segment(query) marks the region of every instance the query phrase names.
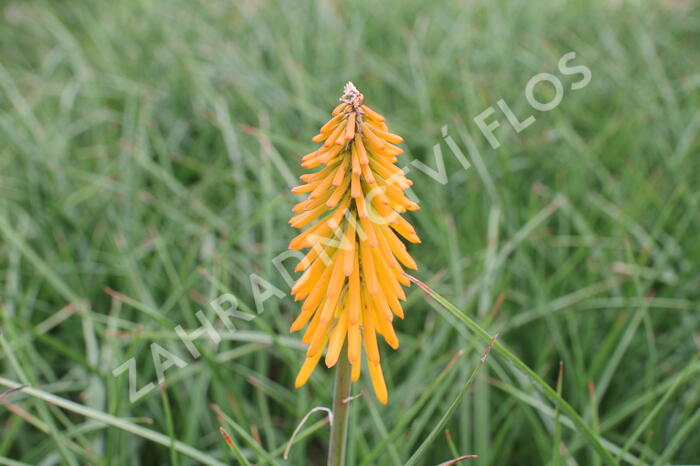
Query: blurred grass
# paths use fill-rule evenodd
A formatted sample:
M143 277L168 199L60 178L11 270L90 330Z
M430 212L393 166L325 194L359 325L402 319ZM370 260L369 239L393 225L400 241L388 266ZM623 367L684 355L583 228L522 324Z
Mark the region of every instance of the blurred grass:
M434 168L433 146L441 143L449 182L443 186L414 168L409 174L422 209L410 216L424 242L410 249L421 267L416 275L481 325L553 387L563 360L562 394L613 456L634 464L700 464L699 266L700 190L700 7L692 1L640 2L386 2L142 1L116 2L58 1L0 2L0 296L2 335L0 374L4 380L27 384L63 401L61 406L26 392L11 393L0 411L0 464L235 464L236 458L218 432L222 425L249 461L260 464L323 464L328 433L323 421L309 426L285 463L281 458L285 443L301 417L315 405L330 405L331 372L320 368L305 388L293 390L293 377L303 358L298 336L287 333L298 306L288 297L265 301L265 312L250 322L236 319L238 331L215 347L203 337L195 342L202 357L191 359L174 328L198 329L197 310L217 319L208 303L225 291L239 298L241 311L256 313L249 275L253 272L286 292L288 287L272 261L295 233L287 225L299 158L314 146L309 140L335 103L344 82L352 80L406 141L406 161L417 159ZM400 351L383 351L391 403L378 405L363 381L354 390L364 396L353 402L349 464L404 464L421 446L465 385L486 346L414 287L410 289L405 321L399 323ZM421 464L436 464L458 455L477 454L470 464L603 464L587 437L498 353L490 358L448 422L449 437L440 435L422 449ZM491 149L472 119L502 97L521 119L531 111L524 97L525 83L537 72L555 72L558 59L572 49L594 75L586 89L568 90L575 77L562 77L566 91L562 103L549 113L534 112L537 122L517 135L498 111L500 149ZM156 342L189 363L166 371L166 385L131 404L127 374L114 378L112 370L135 356L139 388L157 380L150 348ZM443 141L444 125L473 165L465 172Z

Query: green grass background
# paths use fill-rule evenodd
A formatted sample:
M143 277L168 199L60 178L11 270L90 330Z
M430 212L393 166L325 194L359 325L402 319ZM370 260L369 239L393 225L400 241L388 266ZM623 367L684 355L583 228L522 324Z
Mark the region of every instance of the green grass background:
M422 209L408 216L424 241L409 248L421 267L415 274L498 339L553 387L563 361L562 397L577 411L609 454L624 464L700 464L700 366L697 359L700 330L700 138L700 8L695 1L472 1L311 2L307 1L17 1L0 1L0 383L0 392L16 381L42 391L13 392L0 407L0 464L44 465L223 464L323 464L329 429L321 414L314 414L285 462L281 451L300 419L314 406L331 404L332 372L320 367L306 386L296 391L292 382L304 356L298 337L287 330L298 309L273 261L296 233L286 224L296 198L288 190L301 171L299 156L314 149L309 139L327 118L345 82L351 79L405 140L404 163L417 159L435 168L434 145L441 144L449 181L444 186L414 168L409 174ZM500 354L492 354L443 429L439 421L462 390L487 345L414 285L407 296L406 319L397 324L401 348L381 350L391 399L387 407L376 403L366 377L354 387L348 464L403 465L433 431L417 464L436 464L464 454L478 454L465 465L600 465L607 461L584 434L533 383ZM216 346L198 338L199 360L189 356L173 328L197 329L197 310L217 319L208 302L225 292L237 296L242 311L256 314L249 274L257 274L286 293L265 301L265 311ZM566 90L562 103L550 112L533 112L524 97L525 83L538 72L556 73L558 58L571 50L593 72L589 86L574 92L568 87L579 78L560 76ZM169 368L164 386L131 404L127 374L114 377L111 371L134 356L139 388L156 379L150 348L153 342L181 356L188 366ZM538 121L517 135L498 111L500 149L491 149L472 119L502 97L521 118L532 112ZM465 171L442 140L444 125L473 165ZM220 425L235 439L230 451L219 432Z

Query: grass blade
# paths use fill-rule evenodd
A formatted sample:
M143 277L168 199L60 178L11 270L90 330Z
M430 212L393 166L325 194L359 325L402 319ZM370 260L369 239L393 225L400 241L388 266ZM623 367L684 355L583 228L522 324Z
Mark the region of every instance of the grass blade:
M481 368L484 364L492 348L496 341L497 334L491 340L488 346L460 392L450 405L447 410L423 442L406 463L406 466L410 466L415 465L420 457L445 427L447 423L467 392L474 382Z
M619 463L602 444L600 439L573 408L564 400L536 373L520 359L499 343L494 343L495 351L509 361L522 372L533 380L543 391L546 396L565 413L569 416L578 429L586 436L591 444L608 465L614 465ZM460 321L484 341L491 341L490 335L474 321L463 313L442 296L414 277L407 274L408 278L445 308L449 313Z
M32 387L24 387L21 392L32 397L75 413L104 423L154 442L168 448L171 443L171 438L158 432L148 429L112 415L92 409L66 399ZM223 462L187 444L176 440L173 448L180 453L209 466L226 466ZM12 388L20 387L20 384L0 376L0 385Z

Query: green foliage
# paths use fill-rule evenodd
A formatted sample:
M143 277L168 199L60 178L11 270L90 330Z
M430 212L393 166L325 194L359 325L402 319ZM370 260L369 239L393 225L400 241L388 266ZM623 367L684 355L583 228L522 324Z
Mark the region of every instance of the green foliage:
M436 170L434 146L440 144L449 181L443 185L411 165L408 174L422 209L408 215L424 242L409 248L421 268L414 274L447 299L443 307L414 285L409 289L405 320L396 324L401 349L381 351L391 399L386 407L374 401L366 376L354 388L348 464L402 465L420 449L419 464L436 464L461 455L479 455L463 464L692 464L700 462L700 366L696 358L700 331L700 177L700 9L691 1L638 2L394 1L383 2L237 1L7 1L0 4L0 393L21 383L33 387L7 394L0 409L0 464L234 464L241 455L253 464L324 464L328 425L314 414L284 462L284 446L297 424L312 407L331 404L332 372L320 368L302 390L293 389L294 376L304 357L299 335L287 333L299 306L289 296L269 298L258 316L249 274L254 273L288 294L289 287L273 262L296 233L288 226L300 156L315 147L310 140L335 104L344 83L352 80L405 140L404 165L418 159ZM191 331L201 326L196 311L221 324L209 303L223 293L231 293L253 320L233 319L238 330L215 346L203 335L194 342L201 356L193 359L177 335L176 325ZM541 71L560 76L565 92L561 105L548 112L533 111L525 97L526 82ZM593 73L589 86L573 92L569 86L579 78L557 73L558 59L570 50ZM159 391L151 344L181 357L186 367L171 366ZM134 356L138 389L153 381L157 387L132 404L127 372L115 377L111 372ZM492 105L501 147L493 150L472 119ZM495 104L503 98L521 120L533 113L537 122L517 134ZM465 171L445 141L443 126L473 165ZM498 333L498 345L484 365L478 366L489 336ZM234 438L232 448L221 438L220 426ZM556 389L560 360L565 367L560 391ZM543 392L532 373L553 388Z

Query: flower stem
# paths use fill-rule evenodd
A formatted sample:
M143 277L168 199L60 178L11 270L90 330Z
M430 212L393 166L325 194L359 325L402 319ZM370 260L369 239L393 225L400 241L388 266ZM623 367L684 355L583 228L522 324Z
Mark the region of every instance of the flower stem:
M345 348L341 354L338 362L336 366L336 374L334 387L333 406L333 420L331 428L328 458L328 466L344 466L345 462L349 415L349 405L346 400L350 396L351 386L351 366L347 359L347 354Z

